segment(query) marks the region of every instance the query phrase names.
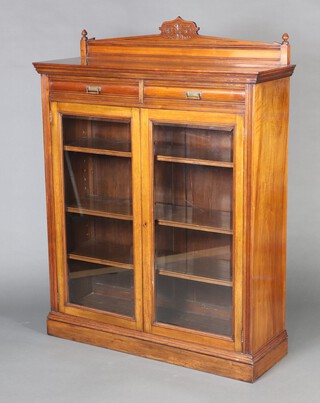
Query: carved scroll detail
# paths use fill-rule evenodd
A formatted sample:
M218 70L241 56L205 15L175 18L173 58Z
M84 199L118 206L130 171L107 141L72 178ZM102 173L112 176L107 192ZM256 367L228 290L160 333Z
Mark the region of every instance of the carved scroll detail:
M162 26L159 28L161 32L161 36L167 39L186 40L191 39L197 36L200 28L195 23L191 21L187 21L183 20L179 15L175 20L163 22Z

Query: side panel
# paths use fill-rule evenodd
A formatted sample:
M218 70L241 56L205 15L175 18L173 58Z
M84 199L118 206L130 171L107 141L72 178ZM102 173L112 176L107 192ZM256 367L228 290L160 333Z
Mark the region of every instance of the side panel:
M45 167L46 189L47 226L48 240L49 269L50 281L50 291L51 311L58 311L57 288L56 260L55 241L55 224L54 203L53 184L52 138L50 122L49 86L49 78L45 75L41 75L42 112L43 126L43 134Z
M251 183L249 179L249 189L251 194L249 239L250 251L250 309L251 325L250 334L251 344L250 349L253 354L269 341L285 330L285 282L286 260L286 217L287 195L287 156L288 134L289 78L278 80L253 86L252 103L253 118L252 123L252 134L250 151L251 157Z

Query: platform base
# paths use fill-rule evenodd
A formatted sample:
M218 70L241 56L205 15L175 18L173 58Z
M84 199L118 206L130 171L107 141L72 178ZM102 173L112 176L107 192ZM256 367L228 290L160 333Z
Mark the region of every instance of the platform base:
M153 336L142 332L126 330L98 324L67 315L53 312L48 315L47 328L48 334L67 339L136 355L166 362L190 368L247 382L253 382L286 355L288 350L288 341L286 331L272 341L254 356L238 353L209 349L199 346L193 346L189 349L178 346L176 341Z

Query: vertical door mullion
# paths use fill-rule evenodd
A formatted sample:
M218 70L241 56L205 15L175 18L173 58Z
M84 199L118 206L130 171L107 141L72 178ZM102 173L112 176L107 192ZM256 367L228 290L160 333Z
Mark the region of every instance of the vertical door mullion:
M144 295L144 327L145 331L151 332L154 319L154 240L154 235L153 190L154 186L153 173L154 168L153 147L152 124L149 118L147 110L141 110L141 155L142 190L142 216L143 228L142 232L143 246L143 273Z
M142 236L141 232L142 228L142 206L143 204L141 200L141 170L140 166L141 160L141 146L140 123L140 114L138 109L132 108L131 133L131 137L132 141L131 145L132 155L132 188L133 210L133 235L134 257L134 274L135 316L137 323L137 328L141 331L143 328L143 303L142 280Z

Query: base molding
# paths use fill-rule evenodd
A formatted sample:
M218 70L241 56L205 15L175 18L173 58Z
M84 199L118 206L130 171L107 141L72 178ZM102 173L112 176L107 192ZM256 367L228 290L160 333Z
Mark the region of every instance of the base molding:
M186 367L252 383L288 353L288 341L286 332L282 333L271 341L253 356L246 354L209 349L195 346L191 349L187 349L186 346L180 347L176 342L164 344L163 338L151 337L153 338L144 337L144 332L139 332L142 337L137 337L137 332L128 330L124 332L122 328L117 331L116 327L98 326L89 322L82 324L79 318L73 317L59 313L53 312L48 315L47 326L48 334L67 339L97 346L111 349Z

